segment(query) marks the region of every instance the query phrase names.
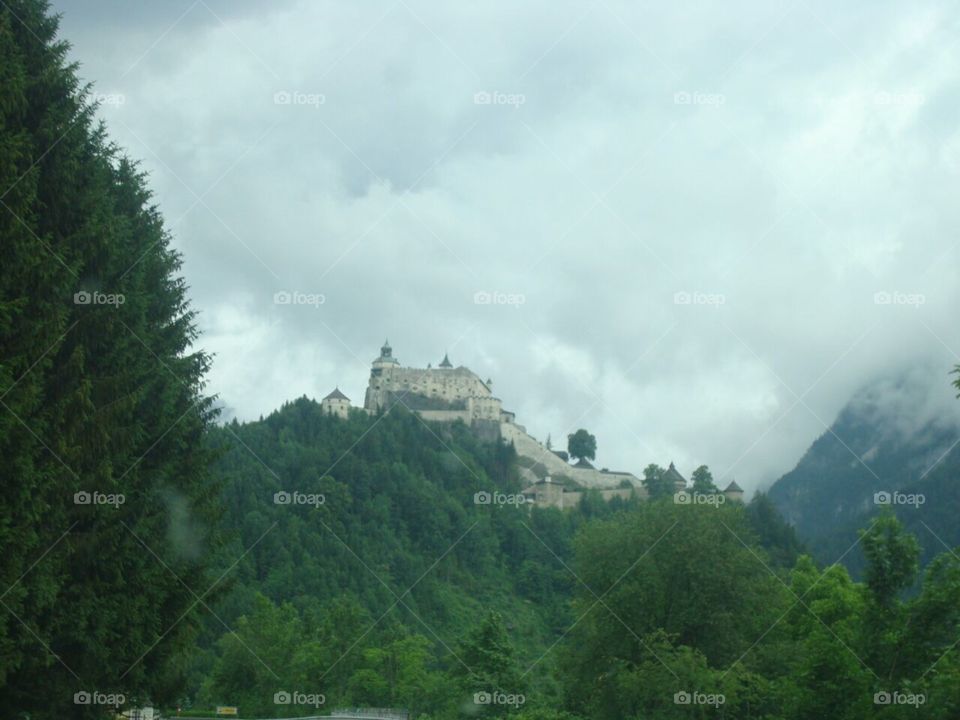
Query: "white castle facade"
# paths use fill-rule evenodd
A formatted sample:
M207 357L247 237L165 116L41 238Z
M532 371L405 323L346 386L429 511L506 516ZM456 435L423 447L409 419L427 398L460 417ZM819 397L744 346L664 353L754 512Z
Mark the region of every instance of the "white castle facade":
M391 346L386 341L379 357L373 361L363 408L372 413L387 410L399 403L418 413L426 420L449 422L460 420L469 425L481 422L510 423L514 415L503 411L501 400L493 395L490 380L485 381L465 367L453 367L446 355L438 367L418 368L402 367L393 355Z
M535 504L564 508L578 504L585 489L597 489L604 498L637 496L646 497L647 493L642 481L632 473L595 468L584 459L574 465L568 462L566 454L549 449L515 422L515 414L502 408L502 400L493 394L491 379L484 380L466 367L454 367L446 355L437 367L417 368L401 366L387 340L381 348L380 355L373 361L362 410L371 414L386 412L399 404L432 422L463 422L485 437L512 443L517 451L520 474L530 485L523 492ZM321 405L326 413L347 419L352 407L349 399L337 388L323 399ZM678 492L685 489L686 481L671 464L668 471ZM728 499L742 500L742 491L733 483L724 493Z

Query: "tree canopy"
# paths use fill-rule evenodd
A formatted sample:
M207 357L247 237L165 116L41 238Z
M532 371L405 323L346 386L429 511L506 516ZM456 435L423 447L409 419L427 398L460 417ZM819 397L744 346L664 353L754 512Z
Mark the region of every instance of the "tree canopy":
M591 434L586 430L581 428L568 436L568 453L572 459L595 459L597 446L595 436Z

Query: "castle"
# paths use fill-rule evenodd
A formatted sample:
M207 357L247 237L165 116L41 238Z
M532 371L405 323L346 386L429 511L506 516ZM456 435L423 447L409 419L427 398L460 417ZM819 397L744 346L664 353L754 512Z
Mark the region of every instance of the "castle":
M528 501L544 506L567 508L579 504L586 489L597 490L604 499L637 496L645 499L648 493L641 479L629 472L595 468L585 459L570 465L566 453L552 450L527 433L524 427L516 423L515 413L503 409L502 400L493 394L491 379L485 381L465 366L454 367L446 353L437 367L417 368L403 367L394 355L389 342L385 341L377 358L373 360L362 410L373 415L401 404L427 421L440 422L462 421L483 437L512 443L516 450L521 478L529 484L523 492ZM323 412L341 418L348 417L352 407L349 399L337 388L321 401ZM678 493L686 490L687 482L671 463L666 475ZM743 492L733 481L723 493L726 499L742 502Z

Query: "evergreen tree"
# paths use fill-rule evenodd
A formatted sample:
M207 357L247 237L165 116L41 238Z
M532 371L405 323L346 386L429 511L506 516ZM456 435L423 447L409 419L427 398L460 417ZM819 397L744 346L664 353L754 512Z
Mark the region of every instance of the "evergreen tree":
M460 689L465 701L474 705L471 715L483 711L489 716L500 716L518 708L522 702L510 700L523 695L525 683L517 662L514 649L501 616L495 612L489 612L468 634L462 642L456 655L452 660L451 674Z
M217 589L206 566L218 540L213 525L216 488L207 471L211 456L203 441L214 412L201 390L209 358L190 349L197 335L176 256L140 172L109 144L72 66L66 63L67 44L57 40L57 22L42 0L11 0L0 5L0 68L4 88L0 102L0 232L4 272L0 276L0 445L4 460L5 501L0 508L2 603L0 629L0 704L9 711L28 711L35 719L84 712L73 703L76 692L124 693L129 702L161 701L176 692L182 673L180 652L191 643L203 605Z

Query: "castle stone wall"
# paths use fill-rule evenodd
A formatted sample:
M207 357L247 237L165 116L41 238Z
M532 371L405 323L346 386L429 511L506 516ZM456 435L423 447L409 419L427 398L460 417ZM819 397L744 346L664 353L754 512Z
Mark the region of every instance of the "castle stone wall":
M541 464L550 476L566 476L583 487L601 489L613 489L625 480L635 487L642 488L642 483L637 477L629 473L611 473L589 468L578 468L567 463L523 430L522 426L512 423L500 423L501 437L507 442L513 442L516 451L520 456Z
M424 369L394 366L375 367L372 371L365 399L365 409L374 412L383 407L389 407L389 393L395 393L421 396L426 399L450 403L471 399L488 398L497 402L496 415L489 418L499 420L500 401L492 396L492 392L482 380L467 368L434 368Z

